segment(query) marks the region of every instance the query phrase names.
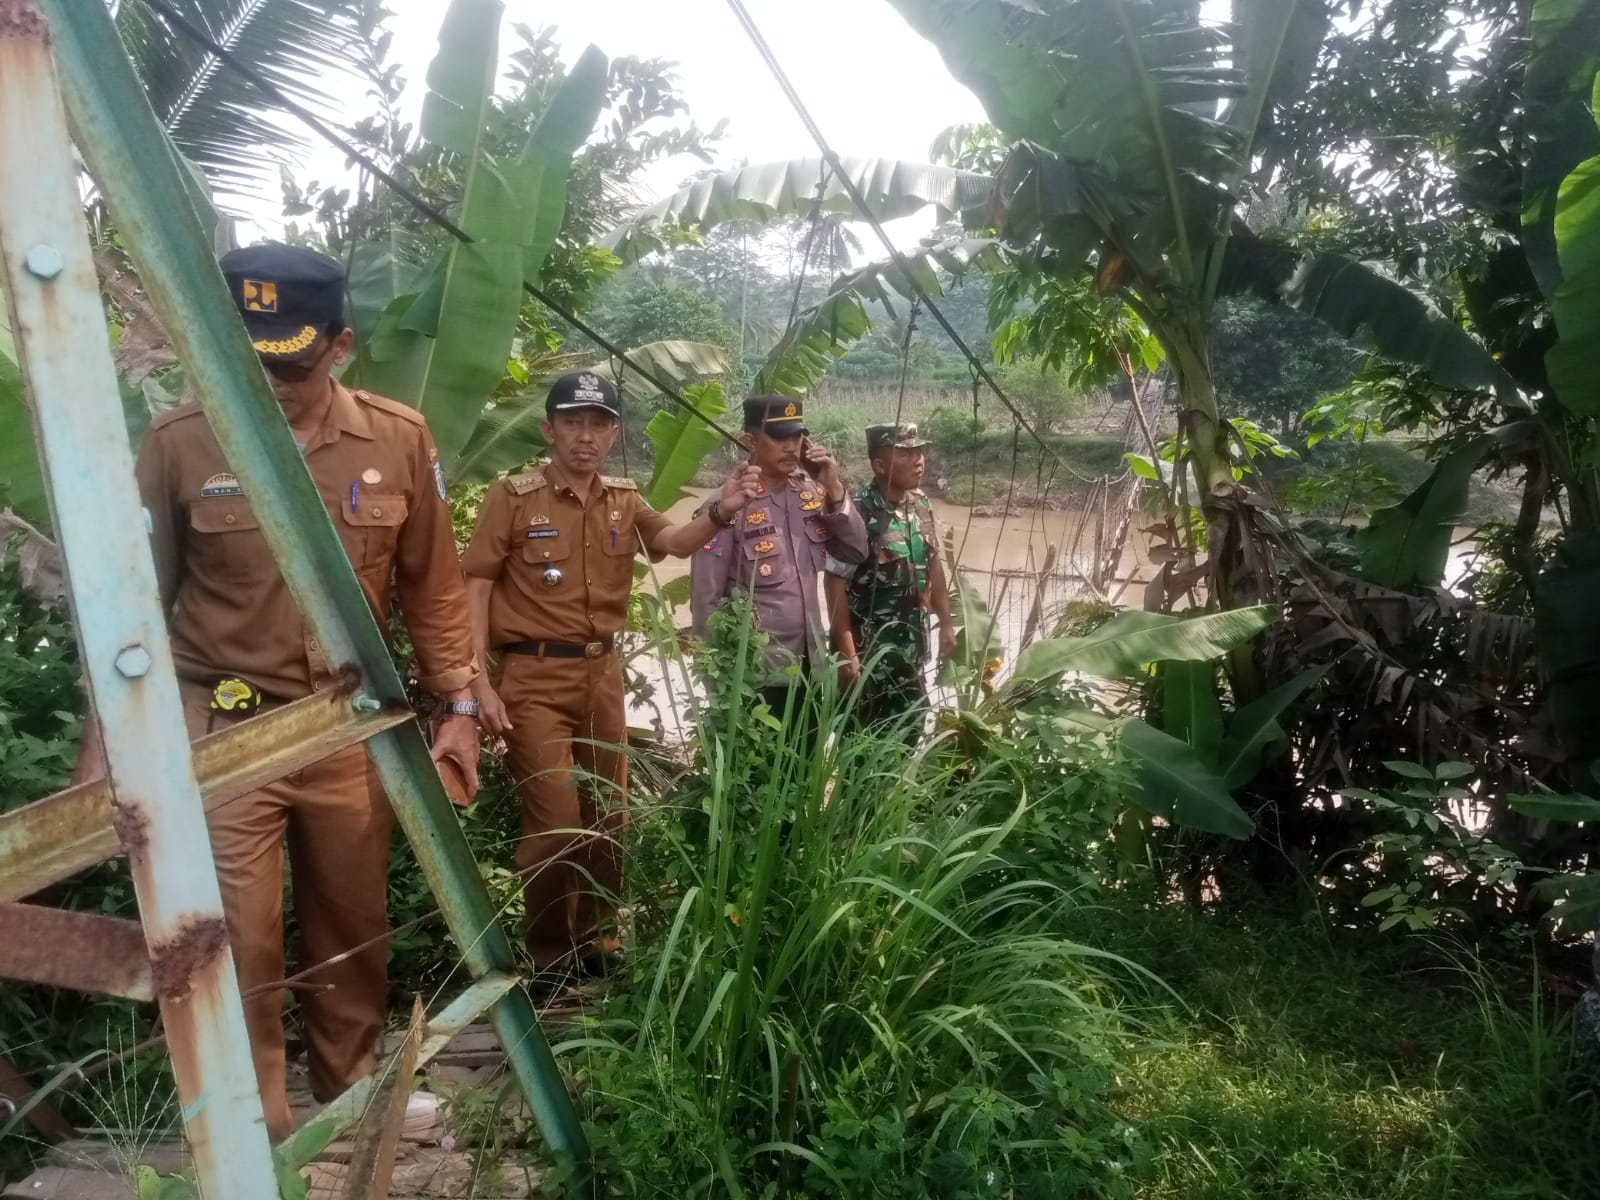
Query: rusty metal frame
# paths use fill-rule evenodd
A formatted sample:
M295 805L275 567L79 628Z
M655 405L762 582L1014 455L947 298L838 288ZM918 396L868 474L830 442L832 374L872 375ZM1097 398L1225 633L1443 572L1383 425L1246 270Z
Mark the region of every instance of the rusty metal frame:
M80 647L107 750L109 784L77 787L0 818L0 900L13 901L123 850L132 870L149 960L149 982L128 967L127 928L93 927L118 953L95 980L59 972L8 943L0 952L0 968L139 995L147 985L159 1001L201 1194L268 1200L277 1193L202 813L352 743L365 745L474 982L433 1021L419 1057L426 1062L448 1032L487 1011L549 1147L582 1188L589 1158L583 1132L470 851L411 712L387 647L226 292L183 169L142 93L104 4L79 0L0 0L0 260L67 571ZM152 301L171 336L212 428L311 631L341 670L344 684L189 747L142 520L92 262L81 222L73 141L99 184ZM79 918L14 905L0 911L0 944L75 924ZM354 1119L372 1090L367 1079L331 1105L317 1124Z
M102 725L117 831L127 856L188 1135L200 1177L210 1183L231 1176L230 1194L249 1200L272 1200L276 1193L271 1156L199 793L195 780L153 564L147 548L130 447L119 429L121 406L97 280L80 210L78 173L43 19L30 0L0 0L0 261L37 440L50 485L51 504L66 563L84 670ZM4 930L7 942L28 931L28 922Z

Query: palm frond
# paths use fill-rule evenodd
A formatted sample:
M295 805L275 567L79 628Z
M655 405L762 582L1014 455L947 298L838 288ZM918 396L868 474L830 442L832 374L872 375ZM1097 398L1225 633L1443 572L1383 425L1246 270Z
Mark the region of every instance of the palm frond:
M138 0L125 0L116 11L116 25L153 108L183 154L198 165L224 192L257 193L265 186L274 187L280 161L300 154L309 143L288 115L273 100ZM356 80L360 73L351 50L362 34L361 0L169 0L183 18L235 54L291 98L322 115L333 116L340 77Z

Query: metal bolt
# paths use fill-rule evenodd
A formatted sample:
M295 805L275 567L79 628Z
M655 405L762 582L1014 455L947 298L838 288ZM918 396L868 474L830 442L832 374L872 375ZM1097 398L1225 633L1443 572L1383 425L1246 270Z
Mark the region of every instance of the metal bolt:
M40 244L30 248L25 257L25 265L29 272L40 279L49 280L58 276L63 271L64 263L62 255L55 247L44 244Z
M362 713L376 713L382 711L383 706L381 701L376 698L359 692L352 699L352 707L355 712Z
M126 678L133 679L143 677L151 668L152 660L147 650L141 645L134 645L121 650L115 661L116 670Z

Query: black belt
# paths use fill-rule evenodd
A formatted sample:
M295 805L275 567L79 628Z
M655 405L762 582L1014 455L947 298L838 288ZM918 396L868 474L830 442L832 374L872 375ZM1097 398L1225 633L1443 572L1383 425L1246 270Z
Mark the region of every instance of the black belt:
M600 640L584 643L570 643L547 641L521 641L504 644L498 648L503 652L541 657L580 658L598 658L613 652L615 641L614 634Z

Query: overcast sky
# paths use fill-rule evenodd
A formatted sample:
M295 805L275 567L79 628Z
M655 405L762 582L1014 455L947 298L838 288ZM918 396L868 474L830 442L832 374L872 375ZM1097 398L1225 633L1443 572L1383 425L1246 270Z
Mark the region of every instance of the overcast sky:
M933 136L951 124L984 120L982 109L971 93L953 81L933 47L914 33L885 0L746 0L747 8L827 138L841 155L926 159ZM571 63L589 42L613 58L626 55L673 60L693 119L705 129L727 117L718 166L816 155L817 150L724 0L596 0L558 6L536 0L507 0L501 59L518 44L510 23L554 24L564 60ZM401 66L409 87L404 110L412 118L420 106L426 69L434 53L444 5L433 0L392 0L394 38L390 59ZM643 181L657 195L668 193L702 164L686 156L657 166ZM311 157L301 178L326 182L340 174L340 157L333 152ZM279 208L274 195L259 209L263 233L270 233ZM350 120L368 110L358 93L351 98Z

